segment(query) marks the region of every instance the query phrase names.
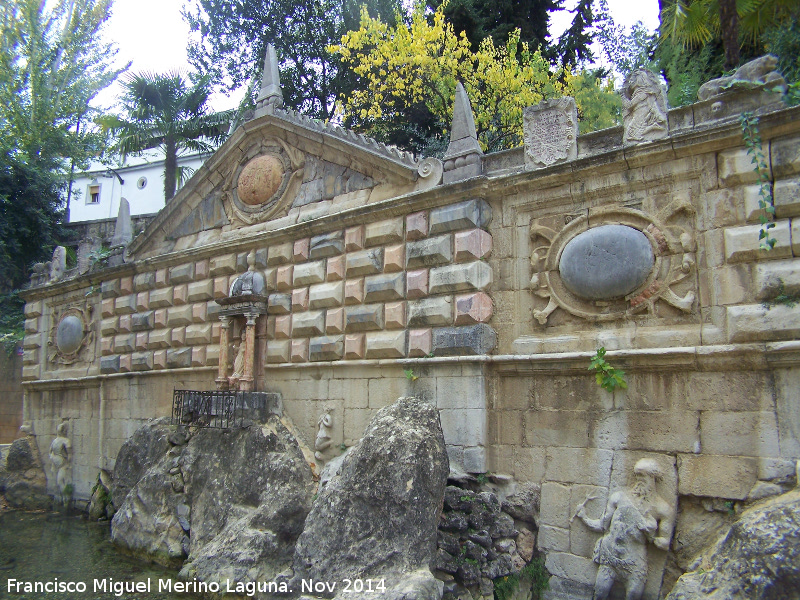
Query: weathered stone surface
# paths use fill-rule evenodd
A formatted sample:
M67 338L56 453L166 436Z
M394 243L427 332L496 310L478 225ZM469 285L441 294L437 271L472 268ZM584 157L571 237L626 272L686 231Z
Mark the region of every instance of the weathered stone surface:
M275 294L271 294L268 298L268 314L272 315L274 314L281 315L291 313L292 299L291 294L285 293L277 293Z
M429 275L429 293L433 294L486 289L492 282L492 269L486 262L474 262L464 264L450 265L431 269Z
M341 254L344 250L344 240L343 231L341 231L315 236L310 239L310 259L322 258Z
M154 318L154 310L135 314L131 318L131 330L135 332L142 331L147 331L154 328L155 321Z
M342 281L337 282L323 283L310 286L309 304L311 309L335 307L341 305L343 301L343 293L344 285Z
M351 332L377 330L383 329L384 323L384 309L383 304L373 304L371 305L362 305L346 308L345 329L348 333Z
M292 317L292 334L295 336L316 336L325 334L325 316L324 311L309 311L309 312L294 314Z
M418 584L406 589L418 577L409 575L421 569L426 570L434 556L439 517L449 465L436 407L417 398L403 398L378 412L369 425L361 441L348 452L338 473L321 489L297 543L294 561L294 589L300 589L300 580L339 581L346 579L386 578L387 592L380 597L388 599L440 597L431 591L423 592ZM424 575L424 589L428 588L431 579ZM376 519L376 508L382 517Z
M318 361L337 360L342 358L344 351L344 335L330 336L315 337L310 339L309 348L309 360L314 361Z
M484 228L491 220L492 214L490 205L481 199L474 199L432 210L429 219L429 233L433 234L449 232L461 229L476 228Z
M433 351L436 356L459 355L474 355L487 354L493 350L497 343L497 335L493 328L485 324L462 327L449 327L433 328Z
M559 271L562 279L567 288L578 296L595 300L605 300L622 297L640 287L646 280L652 269L654 262L652 247L647 237L639 230L621 225L603 225L581 233L570 241L563 250L559 264Z
M375 302L397 300L404 298L405 286L405 278L404 273L398 273L377 275L365 278L365 302Z
M406 267L413 268L424 266L437 266L447 264L452 262L452 242L451 235L443 235L407 243L406 248Z
M293 286L303 286L311 284L320 283L325 281L325 261L315 261L313 262L301 264L294 267L294 271Z
M394 218L389 220L372 223L367 223L365 230L365 246L373 246L387 244L403 240L403 218Z
M107 374L119 372L120 364L120 358L117 354L116 356L105 356L101 358L100 363L100 372L103 374Z
M448 296L429 298L408 302L408 322L409 326L447 326L453 324L453 306L452 297Z
M13 508L31 510L50 509L53 503L47 493L47 482L41 459L36 442L36 438L32 434L14 441L11 445L5 458L5 464L0 464L0 493L3 493L8 504Z
M113 482L111 489L112 501L117 508L121 507L127 495L144 475L148 468L162 458L171 446L169 439L170 431L168 426L169 418L153 419L138 429L123 445L116 459Z
M391 331L370 333L366 334L366 358L402 358L406 356L407 336L404 330L402 331Z
M556 99L542 100L538 105L526 107L523 112L523 124L525 148L525 164L530 168L539 168L569 161L577 158L577 140L579 127L575 100L569 96Z
M772 498L745 511L741 516L702 559L694 571L684 574L678 581L668 596L668 600L694 600L703 598L725 600L777 600L794 597L800 587L800 490L794 490L783 495Z
M167 368L186 368L191 367L191 359L192 355L191 348L180 348L182 349L170 350L167 351Z
M539 511L541 492L541 487L537 483L528 482L520 484L514 494L507 497L502 503L502 509L516 519L529 523L538 525Z
M186 265L182 265L170 268L169 273L169 280L172 285L191 282L194 278L194 262Z
M346 259L346 266L345 270L347 277L356 277L362 275L368 275L381 272L383 264L383 248L374 248L374 249L352 252L348 253Z

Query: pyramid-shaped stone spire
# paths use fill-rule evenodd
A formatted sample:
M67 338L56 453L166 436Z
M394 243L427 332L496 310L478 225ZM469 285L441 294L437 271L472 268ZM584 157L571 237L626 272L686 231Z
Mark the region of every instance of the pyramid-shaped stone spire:
M268 44L266 52L262 76L262 80L260 92L256 100L256 109L268 106L280 109L283 105L283 99L279 76L278 61L275 49L272 44Z
M444 171L443 178L444 184L480 175L482 171L482 164L481 157L483 153L478 142L474 118L469 100L463 85L459 82L456 87L450 143L444 157Z

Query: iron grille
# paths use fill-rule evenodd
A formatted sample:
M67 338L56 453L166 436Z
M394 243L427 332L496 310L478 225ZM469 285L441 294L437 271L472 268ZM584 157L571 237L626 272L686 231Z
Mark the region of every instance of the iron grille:
M229 429L248 426L252 420L264 421L270 413L279 415L282 411L280 404L280 395L260 392L174 390L172 413L172 424L179 425Z

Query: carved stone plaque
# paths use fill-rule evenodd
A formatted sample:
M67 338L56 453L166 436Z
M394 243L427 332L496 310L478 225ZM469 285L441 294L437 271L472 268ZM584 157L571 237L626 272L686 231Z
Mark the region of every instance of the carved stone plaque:
M525 163L528 168L539 168L573 160L577 157L577 144L578 128L577 109L574 99L569 96L557 99L541 101L538 105L524 108L523 120L525 151Z

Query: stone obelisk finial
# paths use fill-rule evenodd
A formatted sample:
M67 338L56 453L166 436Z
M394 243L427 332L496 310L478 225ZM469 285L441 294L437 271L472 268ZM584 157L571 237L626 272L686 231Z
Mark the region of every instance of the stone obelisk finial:
M443 182L448 183L470 178L481 174L482 170L481 157L483 153L478 142L474 118L469 100L463 85L459 82L456 87L450 143L443 159L444 165Z
M273 45L268 43L266 52L262 76L262 81L260 91L256 101L256 109L267 107L276 108L281 108L283 105L283 97L280 83L277 54Z

